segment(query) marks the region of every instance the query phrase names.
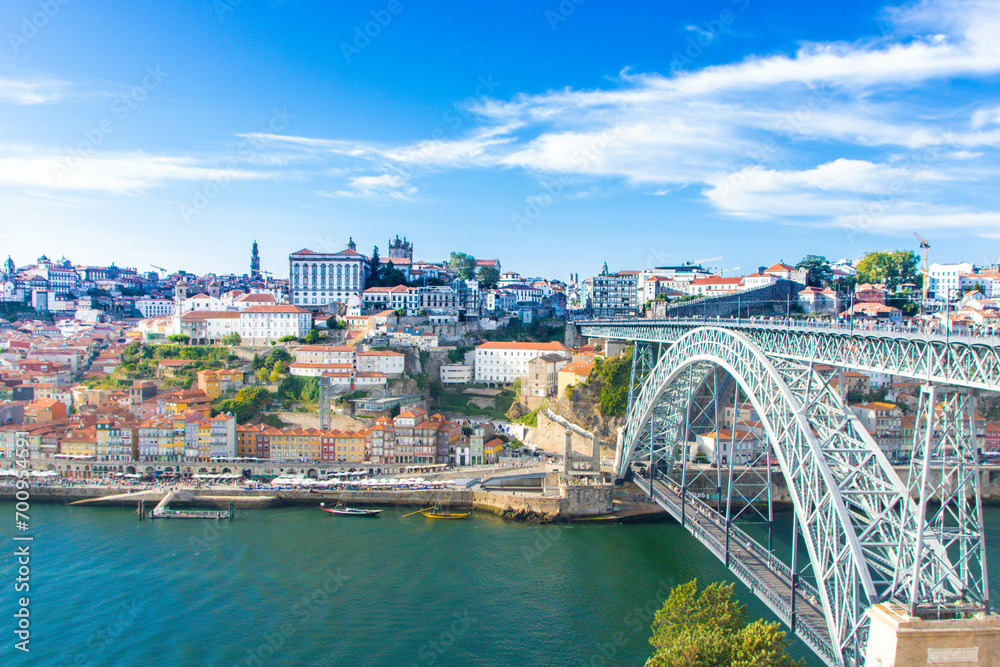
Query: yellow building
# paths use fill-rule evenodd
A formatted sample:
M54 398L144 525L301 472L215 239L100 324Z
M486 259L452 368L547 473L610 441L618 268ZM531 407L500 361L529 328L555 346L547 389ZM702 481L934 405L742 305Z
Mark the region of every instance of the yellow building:
M60 453L69 456L96 459L97 443L95 428L88 427L67 434L62 440L60 444Z
M323 450L322 454L323 460L350 463L360 463L368 460L365 444L365 431L344 431L334 430L324 432L322 437L323 445Z
M197 387L210 399L215 399L229 391L237 390L243 387L243 375L242 371L234 369L229 370L221 369L219 370L205 370L197 372Z
M593 364L588 362L580 361L575 361L562 367L557 374L557 391L556 396L561 397L565 395L567 387L583 383L589 376L593 368Z

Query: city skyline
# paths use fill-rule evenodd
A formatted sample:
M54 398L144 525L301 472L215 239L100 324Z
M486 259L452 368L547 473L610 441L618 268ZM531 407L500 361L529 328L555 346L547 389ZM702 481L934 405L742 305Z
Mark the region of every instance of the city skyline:
M1000 252L996 156L989 151L1000 139L1000 102L995 95L1000 56L991 36L1000 25L1000 9L978 2L856 3L819 7L753 0L728 1L696 6L640 4L628 11L595 3L537 2L515 7L426 6L402 0L322 6L313 3L222 0L194 8L14 2L0 10L5 39L0 49L0 216L0 252L25 265L43 253L79 262L240 274L248 272L251 242L258 240L262 269L286 278L288 254L302 248L336 252L352 237L365 254L398 234L415 242L415 259L437 262L454 250L501 260L505 270L563 279L572 272L594 276L605 260L613 271L724 257L705 263L750 274L759 264L795 263L808 253L855 259L871 249L919 249L913 231L931 241L931 261L995 263Z

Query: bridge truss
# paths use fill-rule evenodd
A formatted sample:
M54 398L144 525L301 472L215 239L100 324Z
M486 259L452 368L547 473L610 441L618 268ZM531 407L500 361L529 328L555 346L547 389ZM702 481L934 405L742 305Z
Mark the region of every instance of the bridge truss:
M644 322L641 336L615 325L584 325L583 334L636 340L629 408L615 467L622 477L637 463L644 464L641 485L693 532L829 665L863 665L869 620L864 610L883 601L907 605L914 614L958 615L987 608L988 601L971 391L930 386L924 391L911 474L905 484L858 419L815 367L820 358L828 364L830 355L814 344L807 359L803 346L777 354L761 345L762 337L777 347L777 338L721 326L672 328L672 332L653 332ZM773 553L736 530L735 521L750 518L771 527L771 456L785 479L794 509L793 537L801 537L815 591L804 599L801 593L808 585L797 568L798 547L793 547L792 566L778 565ZM720 401L732 389L735 406L743 395L760 417L769 446L736 472L734 464L739 447L734 427L728 449L720 443ZM687 495L707 475L717 492L714 513L725 526L725 538L715 539L690 524L696 502ZM749 548L766 553L769 572L765 578L750 579L745 562L731 559L731 535ZM707 470L689 464L691 442L710 427L716 429L715 466ZM982 383L987 367L976 377L966 364L959 371L959 380L968 384ZM929 375L953 373L943 364ZM803 619L811 605L816 613L811 623ZM929 499L941 508L927 515ZM933 358L955 358L949 352ZM907 355L895 356L898 365Z

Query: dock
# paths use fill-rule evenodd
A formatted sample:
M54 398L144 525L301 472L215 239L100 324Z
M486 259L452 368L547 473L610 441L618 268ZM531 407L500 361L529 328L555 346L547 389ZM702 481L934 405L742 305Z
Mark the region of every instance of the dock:
M189 509L181 510L173 510L168 507L170 502L180 495L177 490L170 490L149 513L149 519L197 519L232 520L234 516L233 502L230 501L228 510ZM144 513L144 501L140 501L139 508L139 516L141 521Z

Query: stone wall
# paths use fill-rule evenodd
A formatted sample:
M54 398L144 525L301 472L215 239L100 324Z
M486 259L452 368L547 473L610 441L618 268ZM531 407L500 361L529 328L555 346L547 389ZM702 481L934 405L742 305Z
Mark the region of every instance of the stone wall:
M560 494L563 500L562 509L563 514L570 516L580 516L606 514L613 511L613 494L614 488L610 485L566 485L560 487Z

